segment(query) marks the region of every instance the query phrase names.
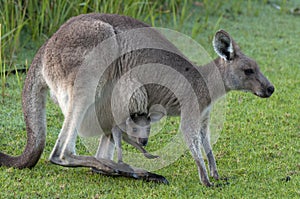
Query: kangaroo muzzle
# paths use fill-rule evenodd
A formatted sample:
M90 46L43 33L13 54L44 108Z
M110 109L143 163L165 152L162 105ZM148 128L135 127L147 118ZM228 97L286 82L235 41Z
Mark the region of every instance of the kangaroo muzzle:
M254 94L262 98L267 98L269 97L274 93L275 89L271 82L261 73L258 76L257 81L259 85L260 83L260 88L258 89L254 89Z
M146 146L148 142L148 138L138 138L139 145L140 143L142 146Z
M273 85L271 85L267 87L266 92L266 97L269 97L274 93L275 89Z

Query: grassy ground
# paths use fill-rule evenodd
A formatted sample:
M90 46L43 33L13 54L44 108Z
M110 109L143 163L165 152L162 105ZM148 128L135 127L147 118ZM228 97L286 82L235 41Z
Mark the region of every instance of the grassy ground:
M248 93L240 93L232 92L227 95L226 120L218 142L213 146L220 174L223 178L227 178L227 185L223 182L215 182L218 186L211 188L203 187L199 182L196 166L189 152L182 155L175 163L156 172L166 177L170 182L169 186L122 178L109 177L93 174L87 169L78 168L74 169L60 167L52 164L47 160L61 126L63 118L58 108L51 101L47 106L48 131L46 148L36 168L20 170L11 168L0 167L0 198L148 198L295 198L300 198L300 118L299 114L300 106L300 61L299 57L300 29L300 16L289 14L289 9L300 5L298 1L270 1L282 6L282 10L277 10L269 3L258 1L224 1L227 3L217 3L220 1L203 1L207 4L198 3L186 10L190 17L184 17L180 24L180 18L169 18L165 15L158 18L156 23L165 27L174 28L195 38L215 58L211 45L212 36L216 29L222 28L230 32L240 45L244 53L256 59L264 73L275 86L276 90L273 96L269 99L260 99ZM20 74L19 79L14 75L7 76L4 102L1 103L0 116L0 150L16 155L20 154L25 144L25 128L21 111L21 86L26 75ZM155 148L156 139L164 139L152 137L148 147L149 151ZM80 140L78 146L79 153L87 153ZM171 121L165 128L172 128ZM168 141L162 140L162 144Z

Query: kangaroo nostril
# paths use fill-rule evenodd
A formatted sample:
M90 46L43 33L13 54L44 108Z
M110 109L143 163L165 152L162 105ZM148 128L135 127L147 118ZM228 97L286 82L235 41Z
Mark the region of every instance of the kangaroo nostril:
M139 141L142 146L146 146L148 142L148 139L146 138L139 138Z
M271 95L274 91L275 90L274 86L269 86L267 89L268 94L270 94Z

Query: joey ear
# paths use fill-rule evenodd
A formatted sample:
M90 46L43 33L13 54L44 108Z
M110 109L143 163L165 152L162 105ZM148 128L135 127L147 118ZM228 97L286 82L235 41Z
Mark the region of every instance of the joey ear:
M163 106L159 104L155 104L150 107L148 117L150 118L151 122L151 123L159 121L160 119L166 115L167 115L167 111L166 110Z
M134 124L134 122L131 117L128 117L126 120L126 125L131 125L133 122Z
M233 42L231 37L227 32L223 30L220 30L216 32L216 33L213 40L213 46L215 51L219 56L227 61L232 60L234 57L235 52L234 51Z
M161 118L165 116L166 115L162 112L152 112L151 113L150 112L148 116L150 119L152 124L153 123L159 121Z

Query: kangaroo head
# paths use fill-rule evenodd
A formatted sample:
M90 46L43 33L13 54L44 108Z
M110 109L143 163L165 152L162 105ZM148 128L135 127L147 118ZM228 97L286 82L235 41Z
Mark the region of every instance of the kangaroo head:
M150 120L147 116L146 114L144 115L134 115L130 117L127 118L126 123L126 134L127 134L129 139L133 141L142 146L146 146L148 142L148 138L150 133L150 128L151 128L150 124Z
M147 115L148 114L134 114L130 117L127 118L126 123L126 133L129 139L133 141L142 146L146 146L148 142L149 134L150 136L151 123L155 122L161 119L164 115L163 113L159 112L152 112Z
M268 80L260 71L258 64L252 59L248 57L242 53L239 47L228 33L223 30L219 30L215 35L213 42L213 47L216 52L220 57L216 63L220 70L221 74L223 78L224 84L227 91L234 90L242 90L246 91L251 92L256 95L263 98L270 97L274 91L274 87Z

